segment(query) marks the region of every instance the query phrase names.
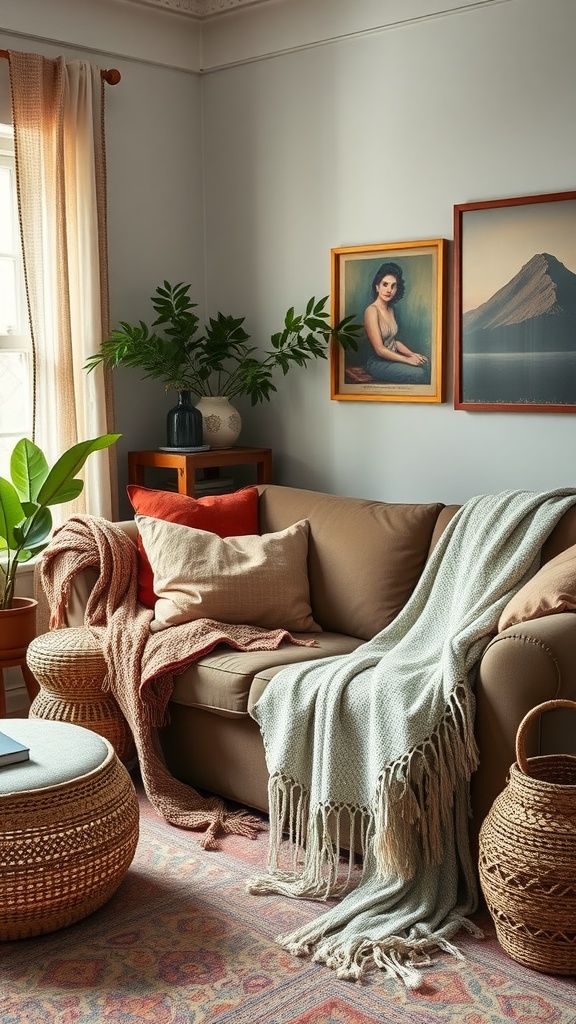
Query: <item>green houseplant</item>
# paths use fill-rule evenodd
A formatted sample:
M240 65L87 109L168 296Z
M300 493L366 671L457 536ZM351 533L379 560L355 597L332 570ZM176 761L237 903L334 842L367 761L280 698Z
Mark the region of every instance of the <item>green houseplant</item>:
M260 355L242 326L245 319L219 313L202 328L198 317L193 311L197 306L188 295L191 285L182 284L172 285L165 281L150 299L157 316L150 327L142 321L135 325L124 322L104 341L99 352L89 358L86 368L90 371L100 363L112 368L119 366L138 367L144 371L144 377L163 381L167 390L187 391L198 397L226 396L230 399L243 395L250 397L252 405L269 400L277 389L272 378L278 368L285 375L294 365L303 366L311 359L326 358L328 342L333 338L345 348L357 348L356 334L362 329L349 315L332 328L326 308L328 296L318 301L312 296L301 315L289 308L284 318L282 329L272 335L270 348ZM162 335L154 331L162 327Z
M0 611L13 609L16 576L19 565L29 560L46 547L52 528L50 506L76 499L85 485L77 475L91 453L108 447L118 440L120 434L106 434L94 439L81 442L71 447L49 468L45 455L37 445L25 438L17 442L11 455L10 466L11 481L0 477Z

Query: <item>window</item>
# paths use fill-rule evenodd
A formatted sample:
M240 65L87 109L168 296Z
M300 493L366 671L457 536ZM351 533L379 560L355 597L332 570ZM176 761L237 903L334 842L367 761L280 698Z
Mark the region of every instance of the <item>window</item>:
M17 209L13 135L12 127L0 124L0 476L7 476L9 472L9 456L17 439L32 435L32 374L31 341L29 330Z

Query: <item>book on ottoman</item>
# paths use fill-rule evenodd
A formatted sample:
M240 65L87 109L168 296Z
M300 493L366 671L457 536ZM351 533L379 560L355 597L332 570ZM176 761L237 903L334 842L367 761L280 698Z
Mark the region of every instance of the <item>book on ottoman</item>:
M25 761L29 759L29 748L15 740L11 737L0 731L0 766Z

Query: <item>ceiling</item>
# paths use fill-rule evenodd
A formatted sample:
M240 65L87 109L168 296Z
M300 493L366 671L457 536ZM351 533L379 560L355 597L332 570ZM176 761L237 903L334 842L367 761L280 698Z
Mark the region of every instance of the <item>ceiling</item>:
M128 0L128 2L167 10L201 19L235 9L270 2L270 0Z

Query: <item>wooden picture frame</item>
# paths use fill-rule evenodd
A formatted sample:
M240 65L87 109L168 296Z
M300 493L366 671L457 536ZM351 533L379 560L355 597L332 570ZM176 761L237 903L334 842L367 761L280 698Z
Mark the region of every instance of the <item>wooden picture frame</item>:
M445 323L445 283L446 239L434 239L332 248L331 253L331 299L333 324L350 314L365 325L365 331L359 333L359 351L345 350L336 341L331 344L331 399L346 401L412 402L437 403L444 401L443 362ZM386 267L394 272L387 275L398 278L395 295L388 301L377 293L376 277Z
M507 412L576 412L576 191L461 204L454 207L455 365L454 405L456 409Z

